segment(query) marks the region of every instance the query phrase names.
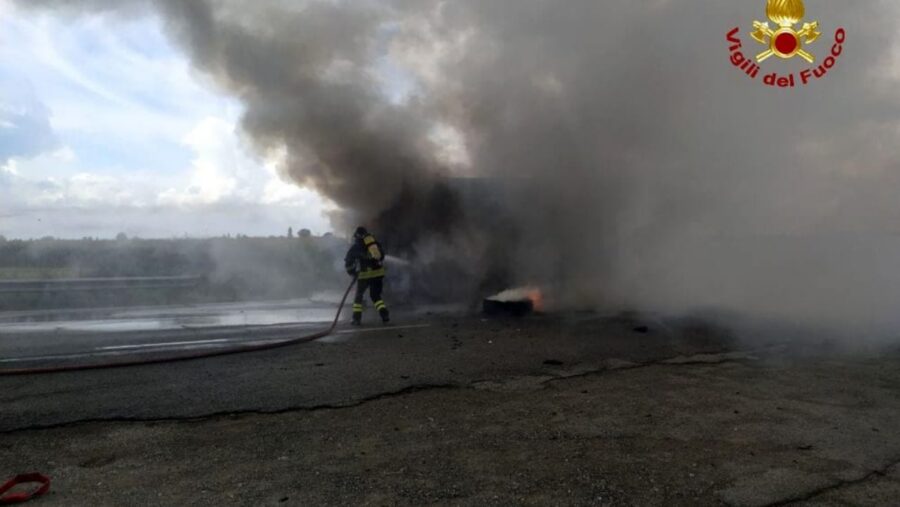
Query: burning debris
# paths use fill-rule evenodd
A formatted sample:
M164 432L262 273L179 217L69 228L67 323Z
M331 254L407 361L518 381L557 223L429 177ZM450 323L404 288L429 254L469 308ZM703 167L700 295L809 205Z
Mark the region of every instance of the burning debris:
M482 307L485 314L492 316L514 316L519 317L527 315L534 312L541 312L544 308L542 292L536 288L519 288L515 289L510 289L484 299Z

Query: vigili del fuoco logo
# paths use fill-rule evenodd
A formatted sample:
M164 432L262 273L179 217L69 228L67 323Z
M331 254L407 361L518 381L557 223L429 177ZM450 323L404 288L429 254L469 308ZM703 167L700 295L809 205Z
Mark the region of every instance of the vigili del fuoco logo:
M754 81L762 74L762 80L765 85L782 88L791 88L807 85L814 81L825 77L837 63L843 51L843 45L846 39L846 32L844 28L836 28L833 44L829 47L824 44L813 45L821 38L818 21L804 22L805 8L803 0L767 0L766 15L775 26L771 26L770 22L754 21L750 37L760 45L761 52L752 57L745 55L742 41L739 36L741 29L737 26L727 34L727 40L730 44L731 63ZM814 66L799 71L782 75L777 72L765 73L762 69L762 64L773 56L785 60L800 59ZM827 51L827 55L817 64L817 53Z

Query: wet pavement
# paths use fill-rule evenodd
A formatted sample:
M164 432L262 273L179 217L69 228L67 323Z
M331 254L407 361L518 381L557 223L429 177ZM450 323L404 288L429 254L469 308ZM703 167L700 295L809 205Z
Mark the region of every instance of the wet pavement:
M173 307L114 309L84 311L0 312L0 369L71 364L145 356L149 354L163 355L170 352L205 350L266 343L289 339L326 328L334 318L337 305L325 300L306 299L283 301L214 304Z
M169 307L149 307L110 309L29 311L31 312L0 312L0 333L41 333L65 331L84 331L113 332L180 329L186 327L205 327L283 324L297 322L315 322L326 321L333 317L336 304L329 304L319 300L298 299L286 301L223 303Z

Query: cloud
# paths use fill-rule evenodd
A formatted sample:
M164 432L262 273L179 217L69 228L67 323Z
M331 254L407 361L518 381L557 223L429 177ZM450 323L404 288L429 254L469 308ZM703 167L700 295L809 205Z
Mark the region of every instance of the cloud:
M171 235L158 220L163 216L178 234L280 232L291 224L325 232L329 227L323 214L330 205L315 193L284 182L275 166L253 155L234 127L241 108L234 99L216 92L167 39L156 16L145 11L136 16L112 17L47 16L0 1L0 38L0 171L0 234L27 237L49 235L77 237L84 235L110 236L123 229L141 235ZM229 229L224 209L241 215ZM202 216L211 220L205 228Z
M46 105L37 99L28 83L16 83L10 79L3 79L0 74L0 89L5 90L0 100L0 165L14 157L32 157L53 149L58 146L59 140L51 125L50 112Z
M250 193L245 185L255 183L247 177L255 171L257 165L241 150L236 149L233 142L236 135L232 124L217 118L205 118L184 139L185 145L191 148L196 155L191 165L192 171L187 185L181 188L170 188L160 194L158 203L162 205L186 206L213 203L232 198L248 197Z
M283 177L284 153L276 151L270 154L267 161L251 156L251 151L242 138L236 124L220 118L210 117L204 119L185 137L184 142L195 153L187 183L161 191L157 200L157 205L189 207L220 203L239 203L299 207L325 211L332 207L316 193L289 182Z
M6 212L15 211L23 213L32 208L55 207L101 207L134 203L131 188L142 188L138 185L129 185L114 177L81 172L66 174L77 161L70 149L62 148L52 152L46 152L32 158L13 158L0 167L0 195L3 199L0 210ZM48 167L56 168L55 172L46 171Z
M0 234L10 237L38 237L49 235L64 237L100 236L109 237L122 230L133 236L158 237L186 234L194 236L233 234L283 234L288 226L311 229L321 233L330 230L326 213L335 207L314 192L285 181L279 173L277 158L265 164L249 155L234 123L221 118L209 117L200 121L182 141L194 154L189 171L165 175L143 172L103 174L80 171L78 159L69 148L63 148L28 159L15 158L0 166Z

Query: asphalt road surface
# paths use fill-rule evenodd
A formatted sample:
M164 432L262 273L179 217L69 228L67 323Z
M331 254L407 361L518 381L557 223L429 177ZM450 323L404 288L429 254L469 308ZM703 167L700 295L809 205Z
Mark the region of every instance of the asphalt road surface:
M593 315L566 317L565 326L556 318L489 320L444 310L419 309L394 314L394 323L384 327L369 311L367 325L356 329L343 322L333 335L314 343L282 349L179 363L30 377L0 377L6 388L0 398L5 409L0 414L0 431L31 425L47 426L88 419L146 419L202 416L240 411L276 411L299 404L339 405L376 395L421 386L452 384L525 373L547 361L574 364L591 357L601 358L611 354L624 360L650 361L678 355L722 351L722 336L686 335L673 340L663 326L657 334L635 334L631 321L602 320ZM21 318L7 317L0 327L0 370L124 361L137 358L161 358L199 350L216 350L240 345L278 342L327 329L336 307L305 302L263 304L202 306L188 309L134 310L76 320L48 320L48 316L29 315L30 322L12 322ZM599 325L620 330L615 339L585 340L579 331ZM525 333L515 341L491 340L491 334L504 335L521 330ZM220 325L243 318L246 314L247 325ZM463 348L462 339L476 336L483 337ZM451 354L444 351L449 341Z
M51 375L0 378L0 475L40 469L56 479L46 505L260 505L514 505L892 505L900 493L900 352L893 346L851 351L832 343L777 332L747 340L700 320L628 315L569 314L493 320L457 310L395 311L395 324L385 327L370 320L362 330L343 325L328 339L295 347L187 362ZM170 309L150 315L59 315L55 322L24 322L38 317L0 316L2 368L145 354L277 339L322 328L326 304L294 303L253 305L244 322L234 322L234 308Z
M0 315L0 369L23 368L132 360L147 357L163 357L184 352L221 349L235 346L271 343L314 332L328 326L335 314L336 305L327 305L306 300L277 302L213 304L186 307L63 311L7 312Z

